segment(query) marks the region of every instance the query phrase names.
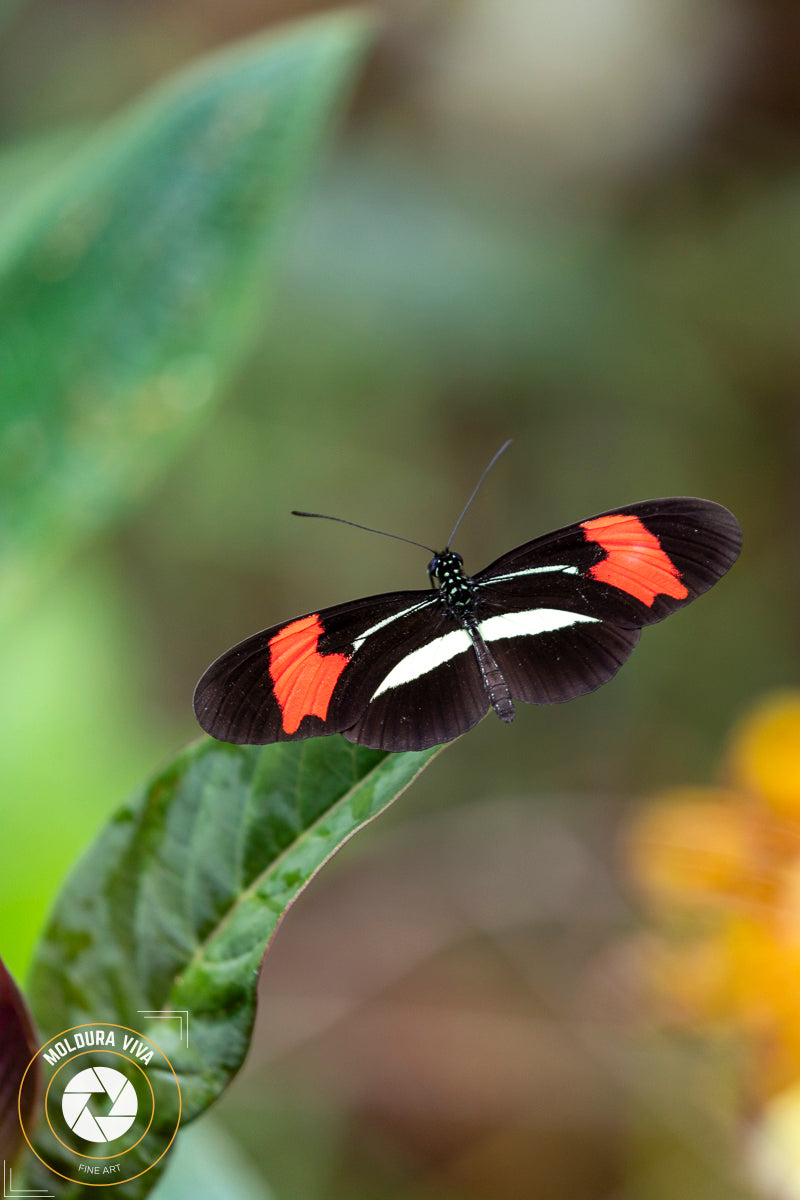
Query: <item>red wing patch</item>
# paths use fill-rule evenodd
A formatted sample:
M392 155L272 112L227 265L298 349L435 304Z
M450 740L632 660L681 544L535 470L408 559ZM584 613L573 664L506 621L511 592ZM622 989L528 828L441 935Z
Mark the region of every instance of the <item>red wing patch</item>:
M585 521L582 525L587 541L597 542L608 556L590 568L591 577L621 589L651 607L658 594L684 600L690 594L682 581L677 569L662 548L657 537L649 531L638 517L628 514L614 514Z
M345 654L322 655L317 652L318 640L325 630L315 613L284 626L270 641L270 673L277 702L281 710L283 731L290 735L295 733L304 717L311 714L325 720L333 690L349 659Z

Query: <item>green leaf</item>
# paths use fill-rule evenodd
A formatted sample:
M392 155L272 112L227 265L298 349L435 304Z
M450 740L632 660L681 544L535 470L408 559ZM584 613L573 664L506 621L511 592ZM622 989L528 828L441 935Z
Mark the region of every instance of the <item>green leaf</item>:
M90 127L76 125L61 128L52 132L5 146L0 151L0 239L9 236L3 229L4 223L14 221L27 221L31 193L40 185L42 180L64 165L90 135Z
M208 410L264 323L264 281L279 239L370 27L362 16L344 12L303 23L283 35L255 38L206 60L106 126L13 207L0 227L0 410L0 611L16 608L61 556L142 492Z
M23 1145L23 1136L18 1115L18 1095L23 1118L26 1122L31 1120L38 1100L40 1078L37 1064L33 1064L27 1078L25 1089L20 1097L20 1088L27 1069L38 1048L36 1035L27 1005L0 958L0 1160L5 1164L12 1164Z
M394 754L357 747L338 736L262 747L237 747L209 739L193 744L114 818L65 885L34 961L29 998L45 1038L90 1021L115 1022L154 1037L178 1074L182 1098L182 1124L206 1110L241 1066L248 1048L255 1015L257 976L262 956L286 910L328 857L406 788L437 750ZM135 1152L152 1159L154 1143L169 1141L170 1106ZM148 1019L143 1013L189 1012L189 1046L182 1041L177 1019ZM126 1197L139 1195L135 1181L116 1190ZM60 1154L57 1144L43 1141L49 1156Z

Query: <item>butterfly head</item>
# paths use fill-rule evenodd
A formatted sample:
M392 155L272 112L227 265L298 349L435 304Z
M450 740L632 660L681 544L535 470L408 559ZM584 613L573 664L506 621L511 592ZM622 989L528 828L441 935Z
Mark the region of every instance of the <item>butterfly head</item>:
M438 587L447 608L456 614L471 612L474 606L474 585L463 570L463 561L460 554L447 550L436 555L431 561L428 568L431 584Z
M443 586L447 580L463 578L464 574L462 567L463 561L460 555L449 550L435 554L428 567L428 573L432 583L436 582L439 586Z

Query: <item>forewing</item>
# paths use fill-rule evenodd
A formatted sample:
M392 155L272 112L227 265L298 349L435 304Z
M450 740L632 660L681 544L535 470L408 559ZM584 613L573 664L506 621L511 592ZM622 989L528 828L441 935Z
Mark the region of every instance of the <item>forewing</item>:
M735 517L723 506L702 499L674 498L648 501L605 512L525 544L501 557L474 578L484 604L495 611L525 610L535 606L550 606L597 617L623 627L639 627L661 620L712 587L737 559L741 546L741 531Z
M356 722L385 673L393 666L403 644L420 637L436 601L436 594L430 591L382 594L322 610L269 628L247 638L216 659L199 680L194 695L194 710L202 729L220 740L242 744L263 744L339 732Z

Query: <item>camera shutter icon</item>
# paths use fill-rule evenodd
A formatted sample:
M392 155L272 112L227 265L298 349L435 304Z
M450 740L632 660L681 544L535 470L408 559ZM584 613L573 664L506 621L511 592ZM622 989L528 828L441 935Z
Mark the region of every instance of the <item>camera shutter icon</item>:
M62 1112L65 1120L72 1132L85 1141L97 1143L111 1142L126 1133L134 1122L138 1109L138 1098L134 1086L124 1074L110 1067L96 1066L81 1070L67 1082L62 1099ZM112 1103L107 1115L95 1117L88 1107L91 1097L98 1094L106 1095Z

